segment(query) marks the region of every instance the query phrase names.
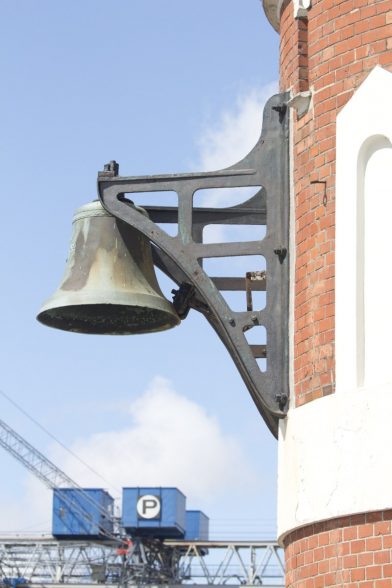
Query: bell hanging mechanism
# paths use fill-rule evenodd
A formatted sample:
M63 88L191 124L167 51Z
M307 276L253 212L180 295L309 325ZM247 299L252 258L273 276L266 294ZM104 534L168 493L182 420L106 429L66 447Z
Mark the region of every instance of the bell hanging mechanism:
M288 410L289 380L289 126L287 107L288 93L271 96L264 108L262 133L254 148L241 161L226 169L209 172L137 177L119 175L118 163L111 161L98 176L98 195L103 208L96 203L78 209L74 222L74 233L65 276L60 288L45 304L38 315L38 320L50 326L76 332L122 334L157 331L173 327L193 308L204 315L228 350L260 413L273 434L277 437L279 419L284 418ZM229 207L194 207L194 194L200 189L259 187L257 193L240 204ZM220 277L208 274L203 265L203 259L236 256L262 256L267 267L255 267L242 276ZM265 236L257 240L237 242L204 243L203 230L210 225L266 226ZM175 191L178 197L178 206L145 206L143 210L132 204L132 193ZM172 304L164 298L155 279L154 264L177 284ZM245 310L234 312L221 292L244 292ZM266 290L266 307L255 311L252 305L252 290ZM262 344L251 344L246 335L259 327L265 329L266 337ZM165 223L178 224L177 237L172 237L162 229ZM262 369L258 361L266 363L266 369Z

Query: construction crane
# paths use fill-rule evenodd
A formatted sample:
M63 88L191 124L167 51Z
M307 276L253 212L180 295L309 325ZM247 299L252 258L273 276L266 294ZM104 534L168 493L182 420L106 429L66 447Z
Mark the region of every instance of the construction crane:
M29 443L8 425L0 419L0 445L10 453L42 482L50 489L55 490L59 488L71 488L78 491L78 494L83 497L83 501L70 500L65 493L62 496L62 501L68 505L78 516L80 522L86 521L87 524L91 516L86 509L85 504L93 506L95 510L99 512L102 519L110 519L115 529L119 529L118 520L110 512L97 502L87 493L73 480L46 457ZM121 542L120 533L114 534L102 529L101 534L109 540L116 542Z
M111 517L114 533L102 532L103 537L99 540L78 540L74 539L60 540L50 536L31 537L15 536L0 537L0 586L6 588L21 588L26 585L32 586L44 584L55 588L59 585L69 584L86 588L104 584L124 588L137 585L174 585L190 583L206 587L225 584L251 586L260 584L265 588L284 587L284 569L278 544L272 541L178 541L140 537L128 537L121 528L119 519L105 510L97 503L74 481L3 421L0 419L0 445L21 463L50 489L71 488L81 493L84 502L91 503L104 517ZM79 518L90 518L82 502L77 509ZM75 511L75 502L71 501L70 507Z

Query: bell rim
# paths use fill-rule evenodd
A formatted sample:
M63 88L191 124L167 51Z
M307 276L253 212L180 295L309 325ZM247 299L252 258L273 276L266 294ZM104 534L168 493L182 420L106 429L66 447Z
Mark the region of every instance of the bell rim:
M48 299L44 303L37 314L59 307L85 305L94 305L103 304L136 307L148 306L177 315L173 305L162 293L150 293L133 291L131 292L116 292L116 298L114 299L112 290L101 290L98 294L95 288L86 288L81 291L70 291L59 289Z
M145 334L164 331L178 326L181 321L173 308L155 308L129 304L106 303L90 303L88 304L68 304L63 306L55 305L41 310L38 314L36 318L40 323L59 330L76 333L102 335L132 335ZM143 328L142 324L133 323L131 328L129 322L122 318L117 321L116 308L120 314L123 310L129 311L129 317L134 316L134 309L146 309L152 314L161 319L160 322L148 323ZM83 317L86 309L91 310L95 310L99 308L107 308L112 306L111 316L105 317L105 321L97 324L89 321ZM83 310L79 315L75 314L74 318L70 318L67 314L72 312L73 308ZM110 328L111 325L116 325L116 328ZM61 312L64 309L65 313Z

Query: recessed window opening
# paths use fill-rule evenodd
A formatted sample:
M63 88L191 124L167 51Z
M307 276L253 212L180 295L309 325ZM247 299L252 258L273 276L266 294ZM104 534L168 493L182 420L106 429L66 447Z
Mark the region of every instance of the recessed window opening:
M383 385L392 381L392 372L390 358L390 335L392 328L392 307L390 301L392 285L392 275L388 268L390 264L390 249L387 244L390 231L390 220L392 213L391 182L392 154L391 144L382 135L374 143L373 150L367 162L364 180L362 211L362 226L358 227L359 264L363 265L362 272L359 267L358 275L362 274L362 314L359 318L362 322L362 332L360 325L357 327L361 337L358 343L362 343L363 363L362 371L360 375L365 386ZM359 344L359 358L361 348Z

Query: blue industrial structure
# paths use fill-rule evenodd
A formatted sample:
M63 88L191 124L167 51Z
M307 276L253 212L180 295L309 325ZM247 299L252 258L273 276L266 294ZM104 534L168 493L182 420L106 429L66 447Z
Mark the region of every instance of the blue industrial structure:
M182 492L176 488L148 487L135 487L133 488L123 488L121 526L126 533L134 537L141 537L163 539L208 540L209 530L209 519L204 513L198 510L186 511L186 498ZM55 488L53 492L53 506L52 535L58 538L69 539L75 538L106 539L115 532L113 524L113 508L114 500L105 490L97 488L90 489L74 488Z
M186 512L186 521L185 525L186 529L184 539L190 541L204 541L208 540L209 536L209 519L202 511L196 510L190 510Z
M26 578L18 576L19 577L3 577L2 581L5 586L8 586L12 588L17 588L20 586L24 586L29 583L28 582Z
M152 536L160 538L172 538L179 539L184 537L185 533L185 507L186 499L183 493L176 488L159 488L144 487L140 488L123 488L122 515L122 525L126 531L132 535L145 536Z
M113 508L114 500L105 490L101 489L58 488L53 490L53 504L52 535L58 538L107 538L108 534L113 534Z

